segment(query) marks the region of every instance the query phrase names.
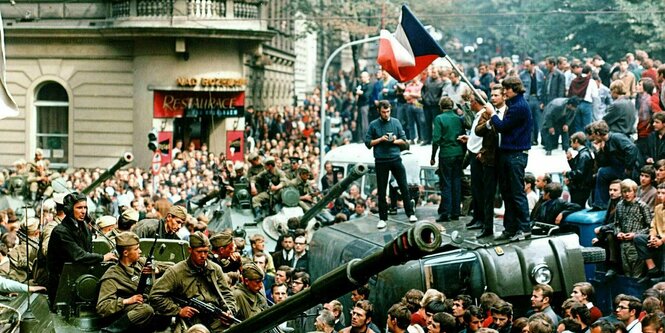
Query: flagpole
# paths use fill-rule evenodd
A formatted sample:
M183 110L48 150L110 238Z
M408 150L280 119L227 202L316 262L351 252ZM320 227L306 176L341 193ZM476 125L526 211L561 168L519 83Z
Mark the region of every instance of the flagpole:
M319 177L323 175L324 169L323 161L325 154L325 127L326 111L325 107L327 88L327 71L333 59L344 49L351 46L371 42L378 41L381 36L373 36L349 42L342 45L332 52L326 61L322 71L321 77L320 102L320 135L319 139L320 149L319 155L320 155Z
M451 65L452 67L455 71L460 77L470 88L478 101L482 101L482 105L487 104L487 102L478 92L464 74L457 66L453 60L446 54L444 57Z

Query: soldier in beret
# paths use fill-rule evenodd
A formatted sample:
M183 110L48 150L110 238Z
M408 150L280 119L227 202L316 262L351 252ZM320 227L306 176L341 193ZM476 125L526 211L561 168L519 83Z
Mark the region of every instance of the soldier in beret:
M119 262L108 269L100 280L100 292L96 308L98 314L104 318L109 318L113 321L110 326L104 328L101 332L122 332L134 329L145 328L149 326L154 315L154 310L147 302L147 297L136 292L142 274L152 274L152 267L145 267L146 258L141 256L142 252L139 246L139 237L131 232L122 232L117 235L115 239L117 251L119 255ZM159 267L155 266L155 273L159 273Z
M266 297L263 290L263 285L264 273L255 263L248 263L242 266L242 283L240 286L233 290L233 295L238 306L238 313L237 318L240 320L245 320L255 315L268 308Z
M198 311L194 308L177 303L172 297L179 297L189 299L194 298L213 305L222 309L229 315L234 315L237 311L236 302L227 283L226 276L221 267L207 258L210 247L210 241L201 231L190 234L189 242L190 246L188 259L180 262L168 269L152 288L150 296L151 302L157 314L168 316L176 316L184 320L188 326L199 323L203 324L213 332L223 332L228 326L216 318L207 318L198 315ZM178 320L179 326L183 320Z
M155 219L145 219L138 222L133 230L140 238L153 238L157 237L163 239L171 239L178 240L180 239L177 233L183 224L187 219L187 211L185 207L176 205L170 207L165 218L159 220Z
M261 207L264 202L270 199L270 195L273 195L273 199L276 200L279 196L279 191L285 186L288 181L284 172L278 168L276 166L274 158L268 156L264 162L265 170L261 172L250 180L251 193L254 197L252 199L252 205L257 222L263 218Z
M237 251L236 245L232 238L234 238L232 232L228 231L223 231L216 234L210 238L211 246L211 253L215 256L211 259L216 263L220 265L225 273L239 271L241 264L241 255Z

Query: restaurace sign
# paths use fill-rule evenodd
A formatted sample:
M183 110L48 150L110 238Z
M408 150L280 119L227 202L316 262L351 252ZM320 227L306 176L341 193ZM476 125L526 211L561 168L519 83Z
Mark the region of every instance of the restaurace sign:
M234 92L200 91L154 91L153 108L153 118L174 118L189 117L194 118L204 116L210 116L219 118L238 117L244 116L244 105L245 95L244 91Z

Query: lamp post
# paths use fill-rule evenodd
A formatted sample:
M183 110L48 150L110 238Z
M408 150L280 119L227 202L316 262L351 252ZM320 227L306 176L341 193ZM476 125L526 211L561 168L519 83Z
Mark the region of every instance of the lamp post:
M376 41L380 39L380 36L373 36L343 44L334 51L332 53L327 59L322 71L321 80L321 84L320 125L320 168L319 177L323 174L324 167L323 160L325 153L325 122L326 112L325 107L326 99L325 99L327 84L327 71L333 59L344 49L351 46Z

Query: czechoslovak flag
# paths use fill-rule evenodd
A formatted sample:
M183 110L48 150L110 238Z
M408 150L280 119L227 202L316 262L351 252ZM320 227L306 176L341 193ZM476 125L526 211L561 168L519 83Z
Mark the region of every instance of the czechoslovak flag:
M440 46L431 36L406 5L403 5L399 24L394 34L386 30L381 30L380 35L380 41L377 62L381 65L382 69L387 71L393 78L400 82L404 82L412 79L422 72L435 60L446 55L444 50Z

